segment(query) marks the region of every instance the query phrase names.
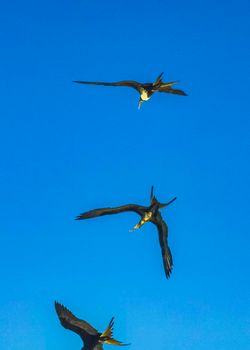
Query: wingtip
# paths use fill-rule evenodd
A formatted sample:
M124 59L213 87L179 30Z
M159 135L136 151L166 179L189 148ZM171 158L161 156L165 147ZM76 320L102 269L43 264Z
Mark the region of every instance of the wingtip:
M165 271L166 278L169 279L170 279L172 272L173 268L173 264L168 271Z
M54 302L55 307L56 306L64 307L64 305L56 300Z
M80 214L76 216L74 220L78 221L79 220L83 220L84 219L82 215L83 214Z
M55 300L54 302L54 306L57 314L59 315L60 310L65 307L62 305L62 304Z

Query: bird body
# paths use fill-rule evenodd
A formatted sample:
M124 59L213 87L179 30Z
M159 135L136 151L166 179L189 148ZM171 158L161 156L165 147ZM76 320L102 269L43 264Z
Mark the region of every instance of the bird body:
M140 96L141 100L146 101L148 101L150 99L151 95L148 93L150 92L145 89L141 89L141 94Z
M160 213L160 209L164 208L176 200L176 197L170 201L164 204L159 202L153 194L153 185L151 189L150 202L150 206L143 206L135 204L129 204L117 207L101 208L88 211L83 213L76 217L76 220L82 220L96 217L105 215L116 214L123 212L132 211L138 214L141 218L138 224L137 223L131 231L133 231L139 228L147 222L150 222L156 225L158 231L159 239L160 244L162 252L163 262L165 273L167 278L169 278L173 267L172 255L168 245L168 227L166 223L162 218Z
M162 73L156 78L155 82L151 83L142 83L132 80L127 80L116 82L111 83L107 82L99 82L77 81L73 81L73 82L81 84L95 85L112 86L122 86L129 87L133 88L139 92L140 96L139 104L138 108L140 109L141 105L144 101L148 101L155 92L162 92L175 94L184 96L188 95L183 91L178 89L173 89L172 86L173 85L179 82L177 81L165 83L162 80L163 73Z
M129 345L116 340L112 337L113 335L114 318L112 318L106 330L102 333L99 332L87 322L78 318L70 311L66 307L59 303L55 301L55 308L59 319L63 327L72 331L78 334L84 342L84 346L82 350L103 350L103 344L109 344L113 345L122 346Z

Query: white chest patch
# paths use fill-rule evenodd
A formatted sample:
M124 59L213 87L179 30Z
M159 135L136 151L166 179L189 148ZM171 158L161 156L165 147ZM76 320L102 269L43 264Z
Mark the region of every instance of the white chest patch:
M149 98L148 94L146 90L142 90L141 95L142 96L140 96L143 101L145 101L149 100L150 96Z
M145 213L145 214L144 218L143 218L145 222L146 222L150 220L152 216L152 212L147 212L149 213Z

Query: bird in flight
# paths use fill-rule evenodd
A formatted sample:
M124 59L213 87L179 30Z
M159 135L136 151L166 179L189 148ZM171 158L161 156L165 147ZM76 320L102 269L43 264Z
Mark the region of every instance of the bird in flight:
M129 87L133 88L139 92L140 96L139 104L138 107L139 110L143 102L148 101L155 92L162 92L180 95L184 96L188 96L187 95L184 91L178 89L174 89L171 87L180 81L176 81L164 83L162 80L163 72L156 78L156 80L152 83L142 83L135 81L131 80L127 80L116 82L111 83L105 82L97 82L77 81L73 81L74 83L85 84L99 85L110 86L122 86Z
M176 197L164 204L159 202L156 198L153 193L153 185L151 189L150 200L150 206L142 206L134 204L129 204L117 207L112 207L96 209L85 212L76 217L76 220L82 220L110 214L115 214L123 212L132 211L138 214L141 218L138 224L137 223L131 231L138 229L147 222L150 222L156 225L158 231L159 241L161 249L162 254L163 262L166 278L169 278L172 271L173 265L172 257L170 249L168 245L168 227L166 223L162 218L159 210L169 205L176 200Z
M66 307L59 303L55 301L55 308L59 319L63 327L72 331L78 334L84 342L84 346L81 350L103 350L103 344L108 344L120 346L124 346L128 345L114 339L113 334L114 318L112 318L106 330L102 333L99 332L87 322L78 318L70 311Z

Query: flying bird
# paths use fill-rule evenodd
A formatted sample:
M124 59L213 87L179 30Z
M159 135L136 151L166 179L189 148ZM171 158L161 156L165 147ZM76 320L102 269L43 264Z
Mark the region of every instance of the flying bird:
M151 189L150 200L150 206L142 206L134 204L129 204L117 207L113 207L96 209L85 212L76 217L76 220L82 220L110 214L115 214L123 212L131 211L135 212L140 215L141 219L134 227L131 231L138 229L147 222L150 222L156 225L158 231L159 241L161 249L165 273L167 278L169 278L172 271L173 265L172 257L170 249L168 245L168 227L166 223L162 218L159 210L169 205L176 200L176 197L164 204L159 202L156 198L153 193L153 185Z
M113 334L114 318L112 318L106 330L102 333L99 332L87 322L78 318L70 311L66 307L59 303L55 301L55 308L60 321L63 327L72 331L78 334L84 342L84 346L81 350L103 350L103 344L108 344L120 346L124 346L128 345L114 339Z
M163 72L162 72L153 83L142 83L135 81L131 80L127 80L116 82L111 83L105 82L97 82L77 81L73 81L74 83L85 84L99 85L110 86L122 86L129 87L133 88L139 92L140 96L139 105L137 106L139 110L143 102L148 101L155 92L162 92L180 95L184 96L188 96L187 95L184 91L178 89L174 89L171 87L180 81L176 81L164 83L162 80Z

